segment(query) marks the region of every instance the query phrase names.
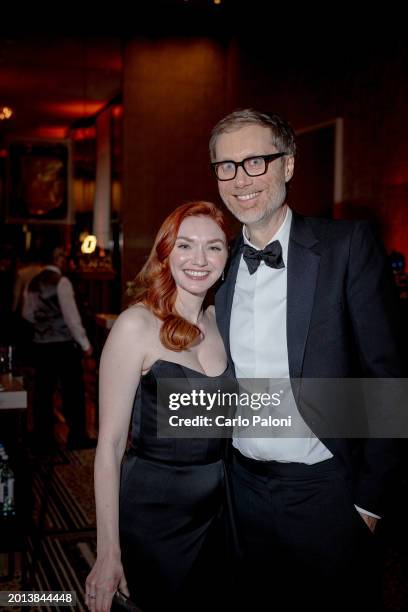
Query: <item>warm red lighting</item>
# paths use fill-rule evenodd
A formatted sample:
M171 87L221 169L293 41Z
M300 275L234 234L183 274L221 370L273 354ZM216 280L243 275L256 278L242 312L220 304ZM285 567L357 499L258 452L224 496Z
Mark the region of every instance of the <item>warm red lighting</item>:
M90 140L96 138L96 128L93 126L89 127L83 128L78 128L71 130L71 138L76 141Z
M56 139L62 139L67 137L68 133L68 126L44 126L42 127L35 128L30 131L29 135L33 137Z
M123 113L123 105L114 105L112 109L112 114L114 118L118 118L122 117Z
M91 116L97 113L105 106L106 102L104 101L99 102L95 101L80 100L78 101L74 101L62 103L50 103L42 105L42 110L52 114L75 119Z
M386 179L386 183L389 188L394 188L404 186L406 188L408 181L408 163L404 161L399 161L393 165L392 169L387 173Z
M0 149L0 158L6 158L8 155L8 153L6 149Z

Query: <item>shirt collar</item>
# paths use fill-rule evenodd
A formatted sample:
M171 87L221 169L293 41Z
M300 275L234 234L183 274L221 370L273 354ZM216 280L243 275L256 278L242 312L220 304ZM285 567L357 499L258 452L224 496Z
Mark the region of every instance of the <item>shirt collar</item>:
M61 275L62 273L60 269L56 266L52 265L46 265L44 269L53 271Z
M281 244L282 248L282 252L285 262L287 259L286 254L287 256L291 223L293 215L291 209L287 206L286 214L282 224L277 231L271 238L268 243L269 244L277 239ZM261 250L251 242L246 234L246 226L244 225L242 229L244 243L249 245L258 250Z

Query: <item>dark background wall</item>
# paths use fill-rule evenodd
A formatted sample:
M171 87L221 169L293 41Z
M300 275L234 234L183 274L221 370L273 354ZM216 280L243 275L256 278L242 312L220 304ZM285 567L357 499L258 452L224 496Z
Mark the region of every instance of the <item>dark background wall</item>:
M195 199L215 199L217 190L210 174L207 150L208 135L213 125L224 112L225 104L223 92L226 69L227 54L216 41L204 38L184 39L167 38L158 40L138 39L128 43L125 55L124 84L124 229L124 279L132 278L143 262L143 257L151 247L152 239L168 212L183 202Z
M407 213L408 178L408 131L406 107L408 88L406 74L408 54L404 36L394 28L376 32L349 27L340 38L327 27L317 32L276 30L273 25L255 30L243 19L241 24L222 37L216 34L196 38L186 36L151 38L136 37L128 41L124 61L124 280L131 279L139 268L161 221L178 203L197 198L218 200L213 178L208 169L207 143L210 129L220 117L238 107L250 106L267 111L276 111L288 118L297 131L342 116L344 128L342 187L342 202L328 202L327 210L336 217L367 218L377 221L388 251L398 250L408 256ZM327 161L308 171L316 193L327 192ZM292 206L305 212L301 202L289 200ZM302 149L298 159L299 177L302 173Z

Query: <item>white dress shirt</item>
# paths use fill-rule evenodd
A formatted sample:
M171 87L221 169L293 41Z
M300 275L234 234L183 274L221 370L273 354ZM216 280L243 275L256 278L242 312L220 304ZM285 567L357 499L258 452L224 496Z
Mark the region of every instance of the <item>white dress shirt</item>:
M289 207L282 225L270 241L279 240L282 247L282 255L285 267L280 269L270 268L262 260L255 274L250 275L245 260L241 257L235 288L231 314L230 335L231 353L238 379L289 379L286 317L287 305L287 259L292 213ZM303 426L293 431L300 437L276 437L260 438L234 437L233 444L244 456L259 460L271 460L312 464L325 460L334 456L327 448L310 430L299 414L292 391L290 389L283 407L297 424ZM243 230L244 242L256 248L247 238L244 226Z

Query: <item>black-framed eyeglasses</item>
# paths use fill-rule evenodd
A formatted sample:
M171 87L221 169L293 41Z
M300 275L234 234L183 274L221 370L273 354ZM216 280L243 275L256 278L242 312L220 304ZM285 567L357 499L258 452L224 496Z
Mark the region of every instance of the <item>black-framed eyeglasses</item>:
M260 155L246 158L240 162L236 162L232 160L228 160L219 162L214 162L210 164L218 180L223 181L231 180L235 178L239 165L243 168L247 175L253 177L262 175L266 173L271 162L288 154L285 152L279 152L266 155Z

